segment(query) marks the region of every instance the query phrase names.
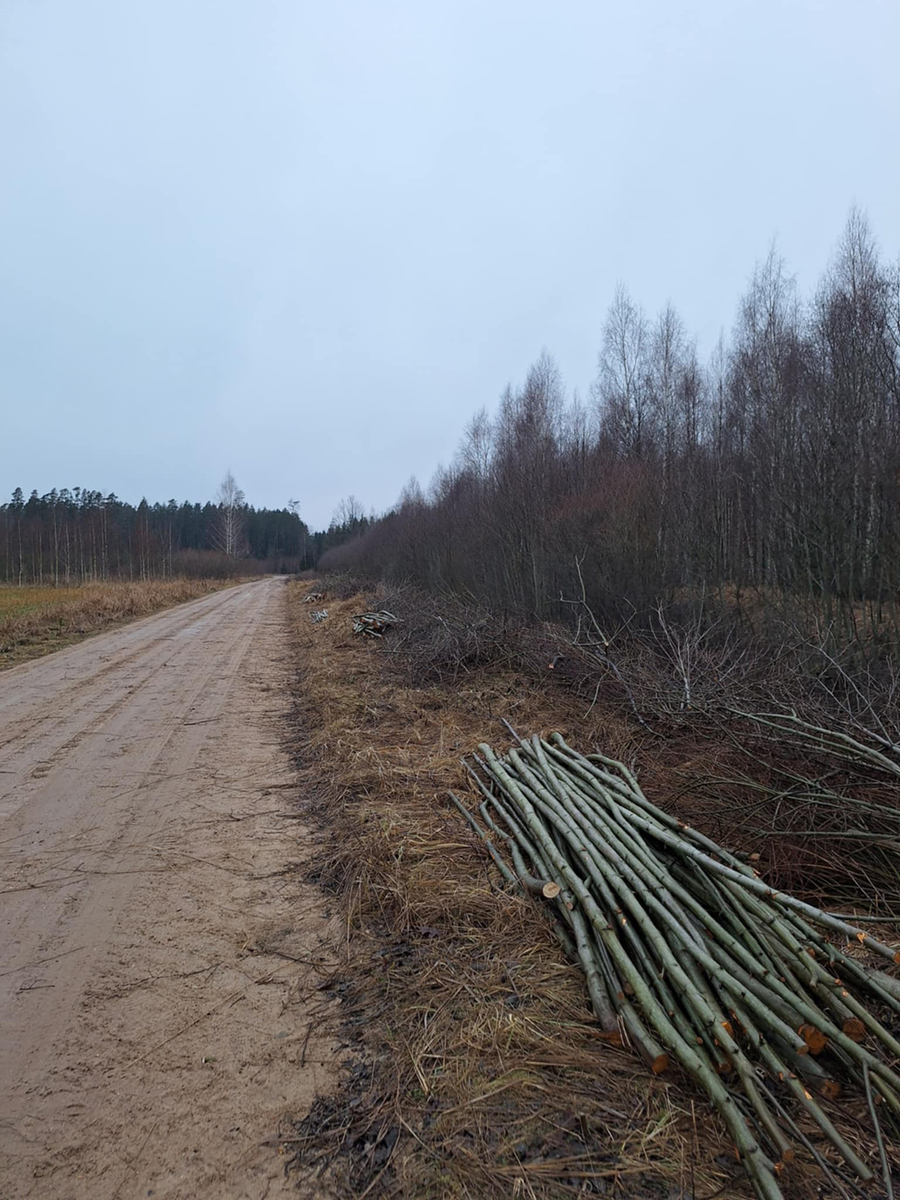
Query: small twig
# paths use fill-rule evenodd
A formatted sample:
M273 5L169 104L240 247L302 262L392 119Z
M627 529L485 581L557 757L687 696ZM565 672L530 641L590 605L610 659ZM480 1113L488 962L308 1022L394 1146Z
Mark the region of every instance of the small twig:
M169 1037L158 1043L134 1059L127 1063L125 1069L129 1069L172 1042L215 1012L229 1003L235 1003L246 993L246 989L239 989L205 1012L179 1029Z
M127 1165L126 1171L112 1196L109 1200L116 1200L125 1181L139 1159L149 1140L156 1128L159 1122L159 1118L157 1118L150 1129L137 1152Z
M30 969L59 959L66 956L87 949L84 945L69 950L28 963L18 967L11 968L0 973L0 978L21 971Z

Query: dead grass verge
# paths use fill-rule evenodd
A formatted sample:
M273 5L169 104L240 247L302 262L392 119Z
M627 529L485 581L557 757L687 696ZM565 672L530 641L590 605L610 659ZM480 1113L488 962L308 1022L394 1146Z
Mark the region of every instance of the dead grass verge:
M218 580L177 578L139 582L127 581L110 581L74 587L20 587L0 586L0 669L34 658L74 643L89 635L111 627L245 581L241 579Z
M350 1196L457 1197L615 1195L645 1200L748 1196L720 1122L688 1082L673 1072L653 1078L629 1052L603 1043L589 1013L582 976L565 960L539 902L500 891L480 846L445 803L446 788L465 786L459 758L482 739L502 740L501 716L530 731L562 730L581 745L598 743L616 757L633 757L635 736L624 717L596 706L587 717L583 700L507 664L467 664L452 683L418 682L392 668L388 646L351 637L350 617L370 604L366 597L328 598L329 619L315 626L301 602L307 583L288 588L301 660L298 705L301 761L322 820L322 846L315 858L315 878L340 904L344 933L342 968L327 987L339 999L344 1038L352 1051L339 1097L320 1100L287 1140L292 1169ZM814 1179L799 1168L794 1173L797 1197L817 1195Z

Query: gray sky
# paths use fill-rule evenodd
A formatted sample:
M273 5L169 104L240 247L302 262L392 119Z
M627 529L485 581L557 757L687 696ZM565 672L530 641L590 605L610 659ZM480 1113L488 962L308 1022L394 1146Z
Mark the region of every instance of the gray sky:
M523 374L544 345L556 356L568 385L584 393L593 377L603 317L618 279L651 311L672 298L705 353L733 315L746 278L774 235L803 287L812 286L835 245L851 202L864 208L887 255L900 251L900 4L895 0L555 0L317 0L1 0L0 5L0 493L81 484L136 499L207 498L229 464L252 502L279 506L295 495L307 522L320 527L347 492L380 510L394 500L411 472L426 481L439 461L449 460L468 417Z

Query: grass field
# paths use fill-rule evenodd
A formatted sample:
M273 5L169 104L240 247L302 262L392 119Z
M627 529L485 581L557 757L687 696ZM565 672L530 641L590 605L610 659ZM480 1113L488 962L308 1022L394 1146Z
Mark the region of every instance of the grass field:
M126 581L110 581L73 587L17 586L0 585L0 670L63 647L101 630L213 592L241 580L169 579L142 582Z

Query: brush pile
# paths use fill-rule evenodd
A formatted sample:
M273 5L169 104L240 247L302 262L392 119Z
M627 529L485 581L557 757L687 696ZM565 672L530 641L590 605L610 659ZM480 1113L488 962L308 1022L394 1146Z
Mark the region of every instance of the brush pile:
M850 1084L866 1107L880 1155L886 1197L892 1197L889 1159L879 1120L900 1129L900 1077L890 1063L900 1057L900 1042L889 1027L900 1025L900 984L872 963L900 962L900 952L857 927L853 919L831 914L784 893L774 893L750 864L650 803L626 765L598 754L580 755L556 733L549 739L522 740L503 758L483 743L469 768L482 796L479 821L452 792L451 798L481 838L505 881L555 905L560 940L585 974L594 1014L611 1042L628 1041L656 1074L667 1068L670 1054L704 1091L722 1116L757 1196L772 1200L783 1196L780 1178L800 1145L811 1154L838 1195L846 1196L875 1175L836 1123L841 1084ZM829 1142L844 1162L826 1158Z
M328 611L323 609L310 612L310 617L313 623L319 623L328 618Z
M384 610L375 612L369 612L353 616L353 634L382 638L385 632L400 623L397 617Z

